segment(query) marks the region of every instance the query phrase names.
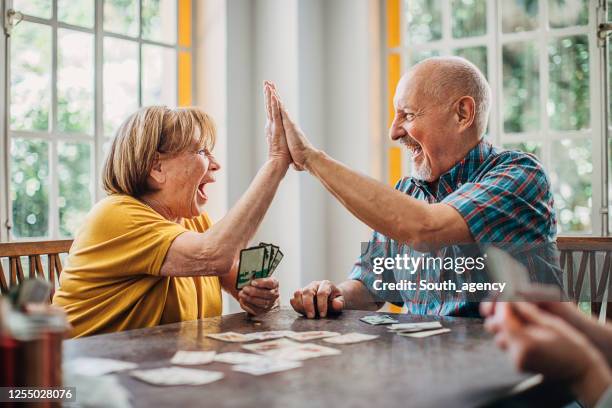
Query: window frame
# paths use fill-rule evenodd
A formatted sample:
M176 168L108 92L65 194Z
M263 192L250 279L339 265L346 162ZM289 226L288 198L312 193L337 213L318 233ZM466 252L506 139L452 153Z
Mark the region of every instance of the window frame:
M180 99L180 52L188 52L191 56L190 71L189 75L193 76L195 60L193 55L195 51L194 21L196 1L175 0L176 14L176 42L172 44L149 40L142 37L142 8L143 0L138 0L139 33L136 37L104 30L104 0L94 0L94 25L90 28L65 23L58 20L58 0L51 0L52 14L50 19L41 18L24 14L22 21L44 25L52 29L51 48L51 104L49 114L49 127L47 131L18 131L10 129L10 60L11 38L3 29L4 40L0 48L0 55L5 57L6 65L0 69L0 76L3 80L0 90L5 106L4 112L0 112L0 129L3 129L2 140L3 152L0 156L0 180L4 181L0 187L0 211L2 222L0 229L0 242L53 240L70 238L60 234L60 221L58 203L59 192L58 169L58 151L57 147L60 142L81 142L90 144L90 208L107 194L102 190L101 175L104 159L103 146L113 138L104 134L103 98L104 88L104 38L112 38L126 40L138 45L138 105L142 106L143 93L142 88L143 75L142 64L143 45L151 45L174 50L176 66L175 80L176 88L175 100L178 106ZM48 192L49 234L43 237L13 237L11 230L14 224L11 197L11 159L10 154L11 142L14 138L43 140L49 143L49 188ZM57 109L58 29L66 29L93 35L93 134L68 132L62 132L57 129L58 124ZM188 47L181 44L180 26L182 16L179 7L189 7L190 30ZM13 8L13 0L6 0L1 11L4 18L5 12ZM190 77L190 99L195 90L195 82Z
M476 46L487 46L487 77L492 89L492 105L489 120L490 140L500 146L507 143L530 142L541 143L541 161L549 173L552 165L551 149L553 141L565 139L591 141L591 159L593 167L591 178L592 193L591 200L591 231L564 233L562 235L607 236L607 203L603 204L605 197L602 193L608 189L608 180L603 175L607 155L607 137L601 135L605 128L607 108L604 104L606 90L599 90L601 75L607 73L602 56L606 50L598 45L597 26L606 16L605 2L588 1L588 25L564 28L549 28L548 23L548 0L538 0L538 28L532 31L515 33L502 33L501 6L496 0L486 0L487 31L485 35L456 39L452 37L451 1L441 0L442 39L421 44L410 45L406 30L406 0L385 0L382 5L383 27L383 68L384 83L389 82L389 55L399 54L401 62L401 72L406 72L411 63L413 53L425 50L439 50L441 55L452 55L453 49ZM558 131L550 129L547 111L549 78L549 63L548 44L551 39L583 34L588 37L589 57L589 82L590 128L576 131ZM505 133L503 119L503 70L502 51L505 44L532 40L539 50L538 63L539 74L540 124L538 132ZM386 32L391 16L389 7L398 7L399 19L399 47L390 47L386 39L390 33ZM401 174L410 174L410 161L406 152L402 150ZM387 87L383 93L385 111L390 111L390 91ZM389 158L390 154L385 154L388 172L393 172ZM393 142L388 141L388 152L398 148ZM606 152L599 155L598 150Z

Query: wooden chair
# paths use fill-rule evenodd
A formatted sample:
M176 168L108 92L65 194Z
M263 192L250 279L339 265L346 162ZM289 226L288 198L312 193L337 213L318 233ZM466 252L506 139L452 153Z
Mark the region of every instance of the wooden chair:
M0 289L3 295L7 293L11 287L18 284L23 281L26 277L22 266L21 257L27 257L29 265L28 278L38 277L47 280L52 286L51 298L55 290L56 278L58 281L62 270L62 266L59 254L64 253L68 253L73 241L71 240L58 240L56 241L24 242L4 243L0 243L0 261L5 258L8 258L9 272L9 280L8 284L6 278L1 261L0 264ZM48 273L45 273L41 256L47 256L47 265Z
M558 237L557 244L560 254L560 265L566 276L566 288L568 297L575 302L580 301L582 295L585 279L588 274L590 293L591 312L598 317L601 313L603 297L607 287L608 289L608 299L605 309L606 319L612 319L612 282L610 270L612 266L612 237ZM598 256L603 258L598 272L596 259ZM574 260L579 261L577 272L575 271Z

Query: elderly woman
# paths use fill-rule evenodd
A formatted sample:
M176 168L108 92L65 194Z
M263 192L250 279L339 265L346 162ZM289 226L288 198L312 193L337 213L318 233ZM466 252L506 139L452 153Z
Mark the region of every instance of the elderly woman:
M235 288L238 252L247 245L259 226L291 161L283 132L278 103L266 87L267 135L269 150L268 158L245 193L233 208L214 227L204 210L207 199L207 186L215 181L215 173L221 169L212 152L216 131L210 117L196 108L171 109L157 106L143 108L129 117L117 132L103 170L103 184L108 196L93 207L75 239L53 303L64 308L73 327L74 337L139 328L220 315L222 310L221 287L235 297L244 310L252 314L262 313L274 306L278 298L278 282L273 278L255 280L239 292Z

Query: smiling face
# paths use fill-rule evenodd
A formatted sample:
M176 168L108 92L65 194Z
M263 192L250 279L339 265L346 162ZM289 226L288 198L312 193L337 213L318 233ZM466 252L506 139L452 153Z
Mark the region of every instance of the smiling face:
M477 144L480 138L474 126L474 99L455 89L443 88L445 95L441 97L434 97L430 91L447 73L434 62L426 62L418 65L402 77L397 85L394 101L395 116L389 132L390 138L403 144L411 154L412 174L414 178L432 183L464 157L471 148Z
M212 154L206 149L199 149L197 147L172 157L160 159L160 167L161 173L159 178L157 198L174 218L191 218L201 215L204 211L204 207L209 198L206 192L207 185L216 181L215 173L220 169L220 165Z

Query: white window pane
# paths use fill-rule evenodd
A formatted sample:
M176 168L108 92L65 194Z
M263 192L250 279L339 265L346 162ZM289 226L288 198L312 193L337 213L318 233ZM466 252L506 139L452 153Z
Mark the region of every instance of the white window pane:
M549 25L553 28L559 28L580 25L584 25L588 24L588 0L548 0Z
M94 40L93 35L65 29L58 29L58 81L57 85L58 111L58 129L63 132L75 132L93 134L94 104Z
M177 36L177 0L142 0L142 38L165 43L175 44Z
M412 52L411 60L411 64L413 65L418 63L424 60L425 59L436 56L440 56L440 51L438 50L424 50L422 51L418 51Z
M578 232L591 232L592 185L591 180L593 168L592 164L591 143L590 139L578 140L567 140L552 142L552 157L554 158L550 175L554 194L555 206L557 212L558 228L559 233Z
M438 40L442 38L442 25L441 0L405 0L406 20L408 36L409 42L419 43Z
M486 46L478 46L474 47L461 48L453 51L454 55L462 57L473 63L482 73L486 78L488 73L487 56L487 50Z
M106 37L104 41L104 64L103 71L104 91L103 95L104 119L104 131L106 135L111 136L128 116L138 109L138 83L139 79L138 64L138 43L134 42Z
M13 139L11 145L11 194L13 225L12 233L16 238L49 236L49 204L49 190L48 185L49 165L48 142L40 140Z
M13 9L25 14L42 18L49 19L52 17L52 0L13 0Z
M58 176L59 192L58 201L60 234L63 236L74 236L77 230L83 223L84 219L92 204L91 183L92 185L91 170L91 147L89 143L80 143L58 142Z
M550 120L550 128L557 130L569 130L586 129L590 128L589 61L588 40L586 36L573 36L553 40L548 46L549 60L549 76L550 80L549 89L548 113Z
M502 31L505 33L526 31L530 31L538 28L538 9L539 5L537 0L504 0L497 3L501 5L502 23Z
M177 60L175 49L165 47L148 45L143 45L142 50L142 101L143 105L163 105L176 106L177 82L176 62Z
M104 0L104 30L111 32L128 35L134 37L139 36L139 0Z
M487 30L487 21L486 17L487 13L486 0L452 0L451 6L452 14L451 18L452 24L452 32L454 38L459 38L486 35Z
M538 130L540 112L538 55L537 48L533 43L521 42L503 45L503 88L504 132L522 132Z
M22 21L13 31L11 44L10 113L10 124L12 129L19 130L30 130L47 131L49 127L49 116L51 100L51 27L44 25Z
M58 17L59 21L74 25L90 28L94 26L94 0L58 0Z

